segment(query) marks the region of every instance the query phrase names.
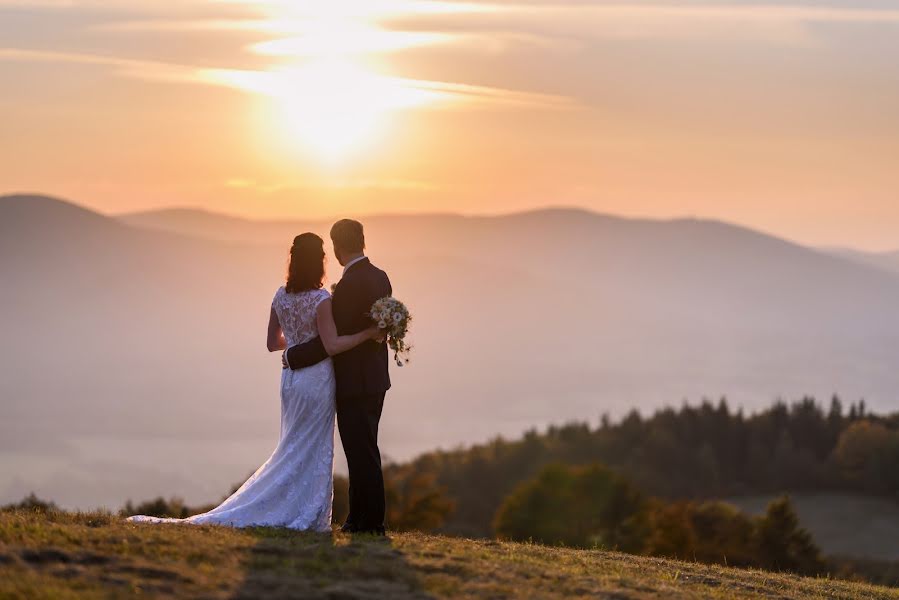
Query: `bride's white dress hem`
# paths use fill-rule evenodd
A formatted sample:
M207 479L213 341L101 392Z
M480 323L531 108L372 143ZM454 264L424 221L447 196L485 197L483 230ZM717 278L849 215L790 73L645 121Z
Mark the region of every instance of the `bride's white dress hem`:
M184 519L159 518L141 515L129 517L128 521L138 523L175 523L240 527L268 526L307 531L330 532L333 494L333 464L335 417L335 379L332 361L328 359L318 364L301 370L283 369L281 385L281 429L278 445L268 460L233 494L213 510ZM288 347L317 337L316 309L319 303L329 297L328 291L320 290L288 294L282 286L275 295L272 305L278 316Z

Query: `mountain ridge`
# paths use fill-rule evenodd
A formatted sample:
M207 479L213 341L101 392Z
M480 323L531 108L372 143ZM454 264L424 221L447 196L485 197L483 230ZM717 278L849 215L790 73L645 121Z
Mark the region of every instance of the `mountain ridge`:
M709 227L779 242L793 247L858 263L851 255L862 255L899 261L899 251L871 253L849 248L815 247L759 229L726 220L694 216L685 216L665 218L637 217L606 213L575 206L551 206L497 214L465 214L446 212L395 213L371 213L358 218L364 221L381 221L396 220L425 221L437 219L474 223L482 222L525 221L550 217L561 218L583 217L593 221L627 225ZM11 202L40 203L43 210L58 208L70 212L139 227L172 231L169 224L172 219L185 218L192 221L207 220L245 226L324 226L334 222L338 217L306 219L289 217L279 218L258 218L221 212L199 207L179 206L119 213L103 213L61 197L37 193L0 194L0 217Z
M550 206L498 214L467 214L447 212L387 213L371 213L356 218L363 221L372 220L379 221L395 219L412 220L448 219L454 221L483 222L538 219L548 217L582 217L600 221L628 224L667 225L707 225L737 230L780 241L796 246L814 249L799 242L744 225L720 219L691 216L660 218L628 216L602 212L581 207ZM340 218L336 216L322 218L306 219L290 217L278 218L257 218L214 211L205 208L189 207L172 207L107 215L135 225L164 221L173 218L207 219L223 220L257 226L286 225L330 224Z

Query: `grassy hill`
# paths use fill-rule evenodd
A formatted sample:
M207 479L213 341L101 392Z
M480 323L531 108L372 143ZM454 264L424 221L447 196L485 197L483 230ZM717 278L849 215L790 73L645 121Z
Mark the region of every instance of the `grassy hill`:
M341 535L324 536L269 529L239 530L212 527L132 525L106 514L0 512L0 598L108 598L136 596L202 598L437 598L460 597L517 598L782 598L899 599L899 591L845 582L638 557L612 552L576 550L491 541L480 541L415 534L391 534L389 541Z

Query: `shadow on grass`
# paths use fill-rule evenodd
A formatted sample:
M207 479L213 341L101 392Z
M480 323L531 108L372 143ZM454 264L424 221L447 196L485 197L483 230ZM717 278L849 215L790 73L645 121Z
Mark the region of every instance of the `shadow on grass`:
M363 535L297 533L287 530L259 528L248 531L259 540L248 550L243 567L246 577L233 596L238 599L279 598L314 599L318 598L339 599L423 599L432 598L424 590L420 577L389 539Z

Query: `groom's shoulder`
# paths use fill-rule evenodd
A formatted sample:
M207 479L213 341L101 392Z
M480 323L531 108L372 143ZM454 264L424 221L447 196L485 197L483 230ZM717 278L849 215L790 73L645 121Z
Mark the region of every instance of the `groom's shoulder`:
M369 263L372 270L372 271L381 276L387 277L387 272L382 269L378 267L372 263Z
M379 287L386 282L389 286L389 279L385 271L372 264L369 260L364 263L355 266L346 272L337 286L342 290L350 290L354 289L367 288L374 285Z
M370 263L371 272L373 276L382 281L389 283L389 278L386 272L373 264Z
M368 278L373 276L378 277L382 276L385 277L387 276L386 272L375 265L369 259L358 265L358 268L352 268L346 273L345 277L350 278L354 276L361 278Z
M360 265L361 268L352 270L347 273L348 285L343 289L350 290L354 290L358 293L368 296L378 296L389 295L392 288L387 273L367 260L364 265ZM355 277L350 277L353 273L355 270Z

